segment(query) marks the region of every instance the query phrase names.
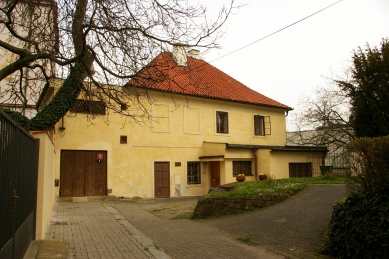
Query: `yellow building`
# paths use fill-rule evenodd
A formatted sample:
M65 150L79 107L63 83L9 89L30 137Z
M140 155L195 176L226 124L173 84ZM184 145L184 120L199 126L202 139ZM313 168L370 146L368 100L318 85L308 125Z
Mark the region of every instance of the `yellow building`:
M59 196L88 196L109 194L126 197L166 197L197 196L206 194L210 188L236 181L235 176L241 173L246 174L246 180L256 180L260 174L268 174L278 179L295 176L302 172L312 176L319 170L326 148L304 147L286 147L286 133L285 116L292 108L257 93L201 59L197 50L193 50L187 53L183 47L173 49L173 53L162 53L157 57L122 89L129 92L133 91L147 93L147 98L140 100L151 113L146 123L131 123L118 113L108 111L103 102L79 100L70 112L55 126L56 178L60 180L58 191ZM123 103L121 110L132 109L131 104ZM152 80L147 75L154 75ZM144 112L140 117L148 115Z

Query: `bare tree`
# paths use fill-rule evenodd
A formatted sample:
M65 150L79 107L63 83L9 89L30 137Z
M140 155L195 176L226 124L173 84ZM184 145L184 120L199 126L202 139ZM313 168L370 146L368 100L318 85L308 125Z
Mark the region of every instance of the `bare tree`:
M288 133L288 144L294 144L316 146L327 146L329 149L329 156L343 153L346 149L346 145L350 142L350 140L355 138L353 129L349 123L350 109L350 101L345 92L337 86L336 82L329 78L329 82L326 87L321 87L314 89L313 95L302 97L300 103L301 111L294 116L294 123L296 130Z
M185 0L43 0L2 0L0 4L0 54L2 58L0 65L0 99L2 103L21 104L21 111L40 103L40 99L50 86L52 78L57 77L65 79L52 100L30 120L23 118L25 129L46 129L54 125L75 104L76 98L81 94L85 99L107 101L107 108L141 122L147 118L147 111L137 112L141 109L145 109L139 102L140 97L147 97L147 92L137 92L124 90L123 86L154 58L159 53L171 50L173 45L183 44L189 47L198 47L206 50L219 47L217 41L222 35L221 27L235 7L233 0L229 6L221 9L217 18L213 20L208 19L205 8L199 5L191 5ZM124 105L130 106L130 109L120 109ZM92 87L84 82L94 83Z

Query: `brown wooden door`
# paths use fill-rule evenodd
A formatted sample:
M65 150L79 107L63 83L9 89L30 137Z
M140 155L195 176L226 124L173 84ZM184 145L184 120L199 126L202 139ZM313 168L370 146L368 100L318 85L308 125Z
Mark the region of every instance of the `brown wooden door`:
M61 151L60 180L60 196L65 197L95 196L106 195L107 177L107 151L85 151L63 150ZM103 154L103 160L97 160L97 154Z
M214 188L220 185L220 161L211 161L210 164L210 174L211 188Z
M170 163L168 162L155 162L154 164L155 180L155 197L160 198L166 198L170 197Z

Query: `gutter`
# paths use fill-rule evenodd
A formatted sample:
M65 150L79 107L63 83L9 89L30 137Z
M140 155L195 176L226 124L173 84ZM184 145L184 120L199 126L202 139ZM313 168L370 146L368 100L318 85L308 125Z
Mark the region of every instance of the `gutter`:
M255 148L253 148L253 155L255 159L255 173L254 171L255 180L259 179L258 178L258 165L257 167L258 163L258 159L256 154L255 153L257 149Z

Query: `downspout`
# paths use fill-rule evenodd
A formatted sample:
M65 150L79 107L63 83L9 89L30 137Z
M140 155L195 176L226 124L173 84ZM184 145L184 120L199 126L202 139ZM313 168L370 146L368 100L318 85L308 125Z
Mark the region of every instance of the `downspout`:
M258 159L256 154L255 153L257 149L255 148L253 148L253 153L255 160L255 173L254 171L255 180L259 179L258 178L258 165L257 167L258 163Z
M61 131L65 130L64 123L64 116L62 116L61 122L61 126L59 128L60 132Z

